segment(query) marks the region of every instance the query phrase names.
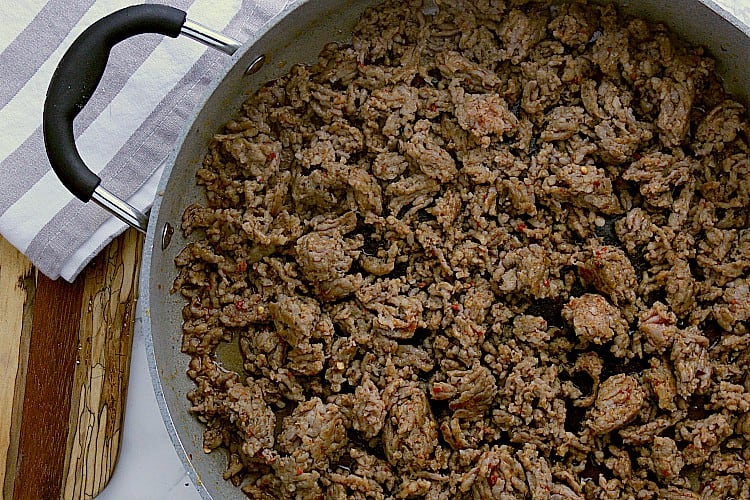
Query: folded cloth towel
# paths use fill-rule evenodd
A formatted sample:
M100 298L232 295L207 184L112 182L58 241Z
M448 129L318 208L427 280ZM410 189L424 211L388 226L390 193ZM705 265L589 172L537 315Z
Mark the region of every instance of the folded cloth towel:
M30 0L22 2L1 2L0 9L3 28L0 32L0 64L5 82L0 88L0 166L4 185L0 192L0 234L26 255L47 276L71 281L100 250L126 227L94 203L84 204L67 192L50 168L45 152L42 131L42 109L50 78L66 49L84 29L111 12L140 2L121 0ZM154 198L162 166L190 114L214 78L231 59L227 56L184 37L171 38L148 34L129 39L114 47L101 84L74 124L77 146L86 164L102 178L102 186L141 210L147 210ZM187 11L189 19L243 42L287 5L284 0L166 0L151 3L164 3Z

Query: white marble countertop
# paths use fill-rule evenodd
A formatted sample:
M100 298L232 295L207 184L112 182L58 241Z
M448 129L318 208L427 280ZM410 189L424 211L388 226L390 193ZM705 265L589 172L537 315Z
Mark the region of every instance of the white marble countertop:
M96 499L103 500L121 500L125 499L156 500L199 500L200 496L187 475L173 447L162 420L151 383L146 357L145 340L141 332L136 332L133 344L129 389L126 411L122 445L119 459L113 476L106 488ZM750 22L750 0L713 0L719 5L746 23Z

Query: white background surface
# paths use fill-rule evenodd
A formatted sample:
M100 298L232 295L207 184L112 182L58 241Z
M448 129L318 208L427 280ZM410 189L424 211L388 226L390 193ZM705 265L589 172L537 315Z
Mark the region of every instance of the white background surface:
M107 500L139 499L144 500L196 500L200 498L184 470L172 445L162 421L151 384L146 358L144 336L138 331L133 342L130 381L121 454L113 476L109 484L97 498ZM746 23L750 20L750 0L714 0Z

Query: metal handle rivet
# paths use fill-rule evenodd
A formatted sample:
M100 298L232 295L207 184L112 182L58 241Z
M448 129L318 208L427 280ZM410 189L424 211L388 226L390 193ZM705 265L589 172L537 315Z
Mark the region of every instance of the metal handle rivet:
M245 71L244 75L250 75L255 73L260 70L263 65L265 61L265 55L261 54L252 61Z
M162 250L164 250L168 247L171 242L172 237L174 233L174 230L171 224L168 221L164 226L162 232Z

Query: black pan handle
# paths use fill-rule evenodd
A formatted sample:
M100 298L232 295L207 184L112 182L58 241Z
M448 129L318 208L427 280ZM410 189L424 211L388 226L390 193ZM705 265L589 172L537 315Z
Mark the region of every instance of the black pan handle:
M65 187L80 200L87 202L92 199L129 224L145 232L147 217L99 186L102 180L85 165L75 144L73 121L87 103L100 82L106 67L112 47L123 40L143 33L156 33L175 38L181 33L230 54L239 47L239 43L200 25L186 20L186 12L164 5L145 4L128 7L110 14L88 27L71 45L60 62L53 75L48 89L43 112L43 132L46 151L53 169Z
M111 47L126 39L144 33L157 33L172 37L178 37L187 13L171 7L160 5L136 5L115 12L99 20L84 31L73 43L63 57L52 77L45 102L43 116L43 130L46 150L53 169L67 189L82 201L88 202L101 179L88 169L80 156L75 143L73 128L73 120L85 106L100 82L109 58Z

